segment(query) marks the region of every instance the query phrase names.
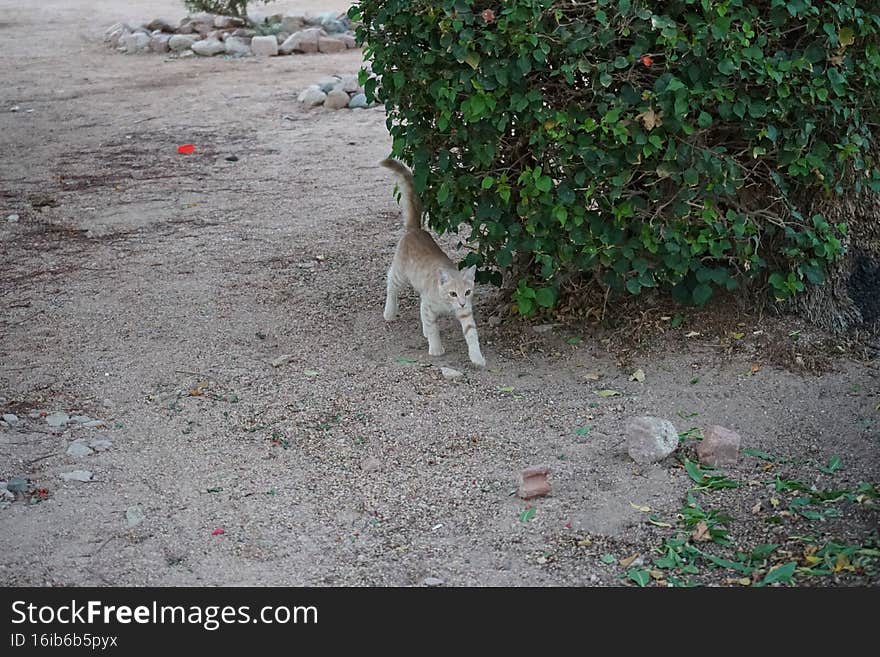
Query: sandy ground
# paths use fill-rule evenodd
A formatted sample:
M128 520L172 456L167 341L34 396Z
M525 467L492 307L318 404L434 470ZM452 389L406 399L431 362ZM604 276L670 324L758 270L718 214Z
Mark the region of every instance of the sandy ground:
M324 74L356 72L361 53L234 60L122 56L101 43L102 30L121 19L183 16L182 3L170 0L47 0L38 4L0 0L0 407L21 417L19 425L0 429L0 480L23 475L48 493L39 505L20 498L0 511L0 585L420 585L429 576L448 585L616 585L626 568L601 556L653 558L652 550L675 530L647 522L648 512L673 524L692 482L676 458L639 467L626 456L622 427L629 416L647 414L670 418L680 431L717 423L740 431L746 445L798 463L770 466L749 455L728 471L744 487L718 494L711 503L732 512L731 536L744 546L779 541L790 556L801 549L788 538L803 533L864 543L877 528L877 514L852 503L838 519L813 526L797 516L761 523L754 504L770 509L768 478L795 475L819 488L880 481L877 362L844 355L821 357L820 375L806 367L816 359L799 345L835 343L807 327L789 328L733 310L729 324L701 326L699 317L624 346L606 326L570 323L543 333L509 317L494 327L476 306L487 370L473 370L456 326L444 324L445 357L428 358L413 296L403 298L398 322L383 322L384 274L401 227L390 174L374 165L390 151L382 109L332 112L299 106L295 94ZM550 465L553 495L526 503L516 497L518 471L529 465ZM60 411L106 420L108 427L52 429L31 411ZM76 438L111 440L108 451L73 459L64 450ZM807 580L808 584L877 583L876 571ZM312 13L346 6L338 1L277 3ZM94 472L92 483L65 482L59 474L78 468ZM845 467L829 476L817 468L837 454ZM440 377L440 363L465 372L457 383ZM137 505L146 519L129 528L125 511ZM778 339L793 357L774 365ZM180 143L195 143L196 155L177 155ZM721 582L728 573L713 571L696 579ZM649 307L638 319L665 325ZM600 398L596 389L615 389L621 396ZM644 383L629 379L637 367L647 374ZM290 360L278 368L271 361L286 353Z

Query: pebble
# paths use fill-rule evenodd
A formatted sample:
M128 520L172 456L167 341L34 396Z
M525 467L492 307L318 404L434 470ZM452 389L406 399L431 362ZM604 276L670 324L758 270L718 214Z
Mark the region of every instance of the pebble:
M281 366L287 363L293 356L292 354L284 354L279 356L272 361L271 365L276 368Z
M3 414L2 419L6 422L11 426L15 426L19 421L19 419L17 415L11 413Z
M161 53L167 52L170 50L169 43L171 35L163 32L153 33L149 44L149 48L152 52Z
M423 584L428 587L438 587L444 585L444 580L436 577L427 577L423 580Z
M66 425L70 419L67 413L58 411L51 414L46 417L47 424L51 427L60 427Z
M80 458L92 454L93 450L86 444L84 440L78 440L71 442L66 451L67 455L76 458Z
M253 37L250 45L252 53L256 56L276 56L279 52L279 48L277 40L275 36L269 35L271 36L257 36Z
M440 369L442 375L444 379L449 380L454 380L459 378L463 376L463 373L455 369L448 367L442 366Z
M347 106L352 109L365 108L370 106L364 93L359 93L352 96Z
M659 461L668 456L676 449L679 443L678 434L674 426L670 421L660 418L648 416L641 416L630 419L626 428L628 453L633 460L641 464L645 464Z
M93 480L93 472L86 470L75 470L60 474L61 478L66 481L89 482Z
M112 441L105 439L94 439L88 444L92 449L97 452L102 452L108 450L112 445Z
M89 422L93 421L93 419L87 416L81 415L75 415L70 418L71 422L72 421L79 424L85 424Z
M127 527L132 528L144 521L146 516L141 508L136 505L128 507L125 514Z
M103 427L107 424L102 420L90 420L82 424L84 427L91 428Z
M6 217L6 221L9 222L17 222L20 220L20 216L17 214L11 214Z

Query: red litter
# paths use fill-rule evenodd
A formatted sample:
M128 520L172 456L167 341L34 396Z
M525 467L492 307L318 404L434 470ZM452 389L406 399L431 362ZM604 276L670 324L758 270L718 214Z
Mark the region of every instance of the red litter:
M225 530L221 528L217 528L212 531L212 536L216 536L225 534Z
M177 150L179 154L192 154L195 150L195 146L192 144L184 144L179 146Z

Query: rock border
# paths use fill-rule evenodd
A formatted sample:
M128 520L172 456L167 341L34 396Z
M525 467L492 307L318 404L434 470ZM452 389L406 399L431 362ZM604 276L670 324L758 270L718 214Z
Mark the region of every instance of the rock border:
M313 17L291 14L277 14L264 18L255 15L243 18L202 13L187 16L175 27L170 21L159 18L144 24L117 23L104 32L104 41L117 50L126 54L140 54L155 53L181 57L197 56L210 57L220 55L231 57L256 56L260 57L312 53L335 53L357 48L353 24L344 13L327 12Z

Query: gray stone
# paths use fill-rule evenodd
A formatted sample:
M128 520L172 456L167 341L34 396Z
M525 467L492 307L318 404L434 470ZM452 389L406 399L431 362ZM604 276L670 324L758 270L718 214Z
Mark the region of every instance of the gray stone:
M193 44L200 40L198 36L190 34L174 34L169 40L168 45L170 49L175 52L190 50Z
M441 586L445 583L444 580L436 577L427 577L423 580L423 584L428 587L437 587Z
M121 39L121 46L125 48L126 52L130 54L140 53L148 50L151 38L150 35L143 32L136 32L124 35Z
M94 428L103 427L107 424L102 420L90 420L82 425L87 428Z
M75 470L59 474L63 480L67 481L88 482L93 480L93 472L86 470Z
M344 14L338 14L334 12L325 12L317 16L313 21L319 24L329 33L339 33L346 32L350 27L350 22Z
M443 378L447 380L454 380L459 378L463 376L463 373L459 371L452 368L444 366L440 368Z
M7 216L6 219L7 222L13 222L11 223L18 222L20 219L20 215L14 213Z
M166 33L175 33L175 27L168 20L161 18L156 18L145 25L146 29L151 32L158 31Z
M303 91L298 98L299 102L303 103L310 106L314 106L323 104L327 96L321 89L315 86L311 86Z
M25 477L15 476L10 478L6 484L6 489L12 493L26 493L29 487L29 483Z
M279 51L278 43L274 36L254 36L251 42L251 50L254 55L259 56L277 56Z
M343 42L348 49L352 49L357 47L357 42L354 36L350 34L346 33L336 35L336 38Z
M303 29L307 23L304 16L296 15L286 15L281 22L281 30L285 32L293 34Z
M341 79L335 76L330 76L319 79L316 84L323 92L328 93L337 87L340 83Z
M47 424L51 427L60 427L66 425L70 419L67 413L60 411L51 414L46 417Z
M289 39L289 47L292 52L311 53L318 52L319 46L319 38L326 33L320 28L307 28L292 35Z
M169 42L172 37L172 35L163 32L159 32L153 34L150 40L149 49L153 52L160 53L169 52Z
M228 36L224 42L225 52L228 54L241 56L250 55L250 39L243 37Z
M318 42L318 50L322 53L334 53L346 50L346 45L341 41L339 39L327 36L329 37L319 37Z
M79 458L87 456L93 453L93 450L86 444L84 440L77 440L72 442L71 442L66 451L67 455L75 458Z
M357 75L348 75L342 77L341 88L344 91L352 94L360 92L360 87Z
M70 418L70 421L80 424L84 424L93 421L93 419L87 416L81 415L75 415Z
M735 464L738 460L742 440L738 433L717 425L712 425L704 432L703 439L696 447L696 451L699 461L704 464L712 466L729 465Z
M15 426L20 421L17 415L11 413L3 414L2 419L6 422L11 426Z
M288 32L280 32L275 35L276 40L279 45L279 53L280 51L280 46L285 40L292 35Z
M229 36L246 38L249 44L251 38L257 35L256 30L249 28L239 28L231 32Z
M274 359L271 363L272 366L276 368L281 366L287 363L293 356L292 354L282 354Z
M628 453L633 460L641 464L645 464L659 461L668 456L675 450L679 442L678 434L673 424L669 421L661 418L646 416L632 418L628 423L626 428Z
M216 39L206 39L192 43L192 50L197 54L203 56L213 56L225 52L225 47L224 43Z
M294 50L295 40L296 34L294 34L289 36L279 44L279 54L286 55L290 55Z
M325 107L336 110L344 108L348 106L350 99L347 93L341 90L333 90L328 93L324 103Z
M144 521L146 516L141 508L136 505L128 507L125 514L127 527L132 528Z
M44 413L40 410L35 410L37 409L33 410L28 413L28 417L32 419L39 419L43 414Z
M348 107L352 109L361 109L369 107L369 104L366 97L364 93L358 93L353 96L349 102Z
M92 449L97 452L102 452L108 450L112 445L112 441L105 439L94 439L88 444Z

